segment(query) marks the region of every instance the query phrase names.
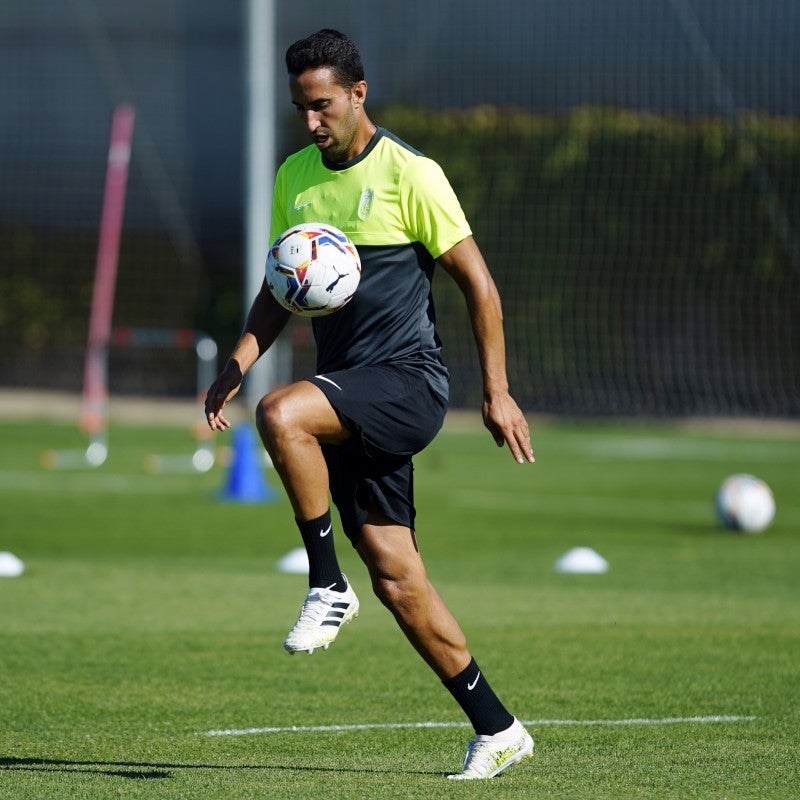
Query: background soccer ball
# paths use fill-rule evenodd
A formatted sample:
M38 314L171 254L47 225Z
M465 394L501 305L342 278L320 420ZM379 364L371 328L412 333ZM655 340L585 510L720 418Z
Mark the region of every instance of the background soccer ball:
M765 482L751 475L745 474L738 474L727 477L718 490L716 497L716 508L718 519L724 527L746 533L759 533L766 529L773 520L775 513L775 502L772 492Z
M270 249L266 266L266 281L274 297L285 308L298 315L312 317L330 314L340 309L352 298L359 284L361 271L360 259L354 245L342 231L328 224L304 223L290 228L278 237Z

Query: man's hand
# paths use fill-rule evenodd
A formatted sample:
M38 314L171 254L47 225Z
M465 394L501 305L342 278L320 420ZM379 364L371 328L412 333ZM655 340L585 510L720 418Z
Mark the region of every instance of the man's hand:
M483 421L500 448L506 443L517 463L535 462L528 425L522 412L508 391L508 382L506 376L505 347L500 296L478 247L471 234L441 255L438 261L457 283L465 298L480 361L484 388Z
M209 389L205 401L205 412L208 424L212 431L223 430L230 428L230 423L223 414L222 410L228 401L238 393L243 379L241 368L236 360L230 359Z
M484 401L482 409L484 424L492 435L499 448L507 443L513 456L518 463L535 462L528 424L521 410L511 396L506 393Z

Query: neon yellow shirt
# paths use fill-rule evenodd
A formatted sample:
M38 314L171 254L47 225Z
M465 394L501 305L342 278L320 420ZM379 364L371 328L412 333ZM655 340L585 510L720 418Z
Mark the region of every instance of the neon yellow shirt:
M457 198L440 166L380 127L365 150L354 160L340 164L326 161L313 144L287 158L278 171L274 187L270 242L296 223L315 222L331 224L345 232L358 249L362 264L361 284L353 299L339 312L312 320L317 343L319 372L410 359L440 364L440 343L435 331L435 313L430 292L435 259L472 233Z

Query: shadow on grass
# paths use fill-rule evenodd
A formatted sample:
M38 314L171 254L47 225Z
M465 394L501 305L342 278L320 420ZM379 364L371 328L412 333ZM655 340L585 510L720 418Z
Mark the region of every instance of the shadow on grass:
M13 770L18 771L98 774L139 780L162 779L170 779L173 773L168 770L188 765L155 764L134 762L99 762L77 761L37 758L0 757L0 770Z
M137 780L146 780L171 779L175 770L269 770L312 772L365 773L386 774L386 770L377 770L322 766L318 767L298 765L274 764L247 765L154 763L145 762L85 761L40 758L0 757L0 770L16 771L94 774ZM440 776L444 773L434 771L408 770L402 774L433 775Z

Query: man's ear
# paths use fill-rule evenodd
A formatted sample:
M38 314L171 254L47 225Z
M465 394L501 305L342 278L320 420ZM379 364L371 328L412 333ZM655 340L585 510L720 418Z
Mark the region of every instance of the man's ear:
M351 89L351 98L355 106L356 105L363 105L366 99L368 87L366 81L360 81L355 83Z

